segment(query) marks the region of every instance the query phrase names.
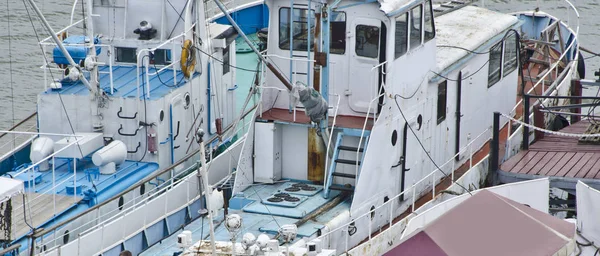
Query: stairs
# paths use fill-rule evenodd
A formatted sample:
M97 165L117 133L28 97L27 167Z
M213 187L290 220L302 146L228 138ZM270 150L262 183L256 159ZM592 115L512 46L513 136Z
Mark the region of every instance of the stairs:
M365 130L361 145L361 148L342 145L344 137L355 137L360 138L361 136L362 130L354 129L343 129L338 132L332 159L333 160L328 171L328 176L325 186L324 193L324 197L328 198L330 191L335 190L349 192L355 191L353 186L345 185L333 184L333 178L338 177L356 179L358 178L356 173L346 173L337 171L337 165L340 164L358 166L360 172L361 163L364 157L364 149L366 148L370 132L370 131ZM352 159L343 159L339 158L342 151L350 152L354 152L354 154L361 154L357 160L356 156L350 157Z

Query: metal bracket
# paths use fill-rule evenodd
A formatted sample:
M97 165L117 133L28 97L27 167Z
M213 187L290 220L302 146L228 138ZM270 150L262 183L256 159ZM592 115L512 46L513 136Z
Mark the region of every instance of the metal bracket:
M122 119L135 119L137 116L138 112L135 113L134 116L130 117L126 116L122 116L121 114L123 110L122 111L122 107L119 108L121 109L117 112L117 116Z
M135 132L136 133L123 133L122 131L123 127L121 123L120 125L120 129L119 127L118 133L122 136L129 136L131 137L136 136L139 130L140 129L136 129Z
M133 154L138 152L138 151L141 146L141 142L138 142L138 144L135 150L133 151L129 151L128 149L127 153ZM136 131L137 133L137 130Z

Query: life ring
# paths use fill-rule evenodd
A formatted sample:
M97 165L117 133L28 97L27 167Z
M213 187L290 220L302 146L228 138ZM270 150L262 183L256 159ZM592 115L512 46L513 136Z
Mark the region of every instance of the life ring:
M195 67L195 52L192 47L192 41L188 39L184 41L184 42L181 54L181 59L180 61L181 69L183 73L185 78L189 78L194 71Z

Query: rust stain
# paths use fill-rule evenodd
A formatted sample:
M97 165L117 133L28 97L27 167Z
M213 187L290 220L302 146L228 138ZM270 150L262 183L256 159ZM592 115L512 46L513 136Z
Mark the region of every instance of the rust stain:
M307 160L308 164L308 168L307 172L308 180L322 183L323 181L325 170L325 152L326 150L321 137L317 134L317 130L314 128L309 128L308 133L308 158Z

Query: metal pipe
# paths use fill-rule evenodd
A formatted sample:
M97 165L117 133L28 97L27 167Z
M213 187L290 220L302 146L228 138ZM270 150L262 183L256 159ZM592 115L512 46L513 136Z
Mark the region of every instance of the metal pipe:
M530 112L530 97L528 94L524 94L523 97L523 102L524 106L523 113L523 117L524 123L529 124L530 120L529 116ZM523 138L522 147L524 150L528 150L529 146L529 127L527 126L523 126Z
M207 167L205 155L205 149L204 151L205 146L203 138L203 131L200 136L200 156L201 166L199 166L198 175L201 176L203 186L205 191L204 194L206 199L205 201L208 211L208 216L209 220L211 244L212 254L216 256L216 249L213 218L211 211L211 202L210 197L212 193L209 185L208 178ZM235 244L233 244L233 249L235 252Z
M283 84L290 92L293 87L292 83L286 78L260 53L237 24L232 18L228 12L227 13L226 7L222 4L220 0L214 0L216 4L223 13L224 15L238 33L240 35L262 62L264 62L269 69ZM34 1L30 0L28 1Z
M499 144L500 118L501 114L498 112L494 112L493 123L493 131L492 140L490 144L490 150L491 158L489 168L488 181L493 182L499 166Z

